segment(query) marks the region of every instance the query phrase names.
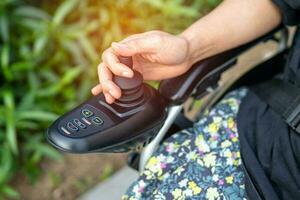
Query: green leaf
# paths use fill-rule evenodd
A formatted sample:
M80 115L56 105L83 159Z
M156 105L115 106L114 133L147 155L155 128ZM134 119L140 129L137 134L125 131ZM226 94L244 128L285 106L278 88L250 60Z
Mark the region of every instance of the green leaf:
M18 1L19 0L1 0L0 3L0 5L4 7L10 5L12 5Z
M1 37L4 42L8 42L9 40L9 25L8 20L6 15L0 15L0 27ZM5 14L4 12L3 14Z
M6 112L6 108L5 107L0 105L0 126L2 126L2 123L3 125L6 119L5 112Z
M75 78L79 76L82 70L81 68L77 67L78 68L74 67L76 68L71 68L66 72L62 78L58 83L53 85L48 88L42 89L44 90L37 91L37 95L41 97L51 96L55 95L62 90L63 90L64 87L72 82Z
M21 6L14 10L14 15L21 17L31 18L35 18L43 20L50 20L51 18L51 16L46 12L38 8L31 6L27 6L27 5L25 6Z
M53 113L48 112L39 110L30 110L26 111L21 111L17 112L17 116L18 120L28 120L45 121L49 121L49 122L53 121L58 118L58 115L57 115Z
M3 194L9 198L14 199L18 199L20 198L20 194L15 190L13 188L6 185L4 186L3 186L1 190L3 193Z
M8 44L7 44L3 46L1 50L1 65L4 75L7 80L12 80L13 78L13 76L9 68L10 51L9 48Z
M0 161L0 185L10 180L11 176L12 175L14 171L13 170L13 156L7 144L5 142L5 144L1 146L0 155L1 160Z
M19 26L24 27L30 30L34 30L37 31L42 29L46 27L44 21L38 20L34 18L22 18L17 22L16 22Z
M77 42L72 40L64 40L62 44L65 49L69 52L72 57L73 61L78 65L86 65L88 63L86 58L85 58L83 54L83 50Z
M33 130L37 130L40 129L40 124L35 122L29 121L25 121L24 120L16 122L16 125L18 129L21 129L25 131L25 130L29 130L27 131L30 132Z
M84 34L80 34L79 37L79 42L81 46L84 50L86 54L89 58L90 60L94 61L98 59L98 55L93 46L86 36Z
M7 120L7 140L10 146L10 147L14 154L18 154L18 149L16 135L16 128L14 122L11 121L13 120Z
M110 164L106 164L104 167L104 168L100 177L100 180L103 181L110 177L110 175L111 177L114 171L113 166Z
M53 26L56 27L62 23L67 15L75 8L79 1L80 0L66 0L60 5L54 15L52 22Z
M33 49L34 55L39 56L44 49L45 51L45 48L47 44L48 40L48 35L46 34L42 34L44 35L39 35L39 36L36 40L34 44L34 51Z
M34 95L36 91L40 86L41 85L40 81L40 77L39 76L35 76L37 75L32 71L29 71L28 74L29 83L29 87L32 93L34 93L31 95Z
M3 95L4 100L4 104L6 108L6 131L7 141L11 149L14 154L18 154L17 138L16 134L16 130L14 114L14 107L15 109L14 103L14 99L13 95L11 91L6 90Z
M80 66L76 66L78 67L71 68L66 72L62 78L60 83L61 85L65 85L71 83L75 78L79 76L82 71L82 67L81 69Z
M34 66L32 62L26 61L19 61L21 62L16 62L12 64L11 65L11 71L17 73L17 72L31 70L33 67Z
M44 156L46 156L55 160L61 160L62 158L62 156L58 151L51 147L45 144L39 143L31 143L31 144L26 146L26 149L29 150L35 151Z
M26 93L21 100L21 102L19 104L17 109L21 111L24 110L33 109L31 108L35 106L34 102L35 100L35 96L34 91L30 91Z

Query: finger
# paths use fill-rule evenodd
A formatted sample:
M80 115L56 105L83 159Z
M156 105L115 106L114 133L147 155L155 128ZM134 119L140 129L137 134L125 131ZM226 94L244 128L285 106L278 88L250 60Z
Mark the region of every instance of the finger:
M108 69L104 63L100 63L102 64L99 64L97 68L99 81L100 83L105 84L105 81L108 80L112 80L112 73Z
M153 31L149 31L149 32L140 33L131 35L120 41L117 43L125 43L135 39L143 38L148 35L152 34Z
M131 40L140 38L145 36L145 33L138 33L140 34L135 34L131 35L128 37L118 42L119 43L125 43Z
M113 42L112 45L112 49L118 54L122 56L132 56L137 54L148 53L155 53L157 50L160 45L161 47L162 41L162 37L159 35L148 35L150 36L146 36L130 40L126 42L119 43Z
M119 43L125 43L135 39L145 38L147 36L158 34L162 33L161 32L161 31L152 30L154 31L149 31L141 33L131 35L128 37L118 42Z
M128 77L129 78L133 77L133 71L127 66L121 63L120 62L118 58L115 54L111 48L109 49L108 49L104 52L102 57L103 61L106 65L111 71L114 74L118 76Z
M104 93L105 99L107 103L112 104L115 100L110 94L106 93Z
M106 93L110 94L113 97L119 99L121 95L121 91L119 87L114 83L113 83L112 79L112 75L111 73L104 63L99 65L99 70L98 70L100 82L101 83L103 92Z
M147 62L144 58L139 55L131 57L133 58L133 69L141 73L142 75L143 73L143 65L146 61Z
M98 69L97 67L99 81L102 87L102 90L106 99L106 102L109 98L106 97L106 94L109 94L107 89L106 82L110 80L112 80L112 76L111 72L107 69L104 63L102 63L98 65Z
M97 85L91 89L92 94L95 96L101 93L102 91L102 89L101 84L99 84Z
M121 90L115 83L111 81L107 81L107 86L109 94L116 99L119 99L121 96Z

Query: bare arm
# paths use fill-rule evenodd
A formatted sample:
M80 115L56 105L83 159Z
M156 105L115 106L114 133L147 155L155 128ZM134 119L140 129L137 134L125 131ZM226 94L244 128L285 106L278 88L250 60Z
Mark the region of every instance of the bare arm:
M102 56L102 63L98 65L99 84L92 89L92 93L96 95L103 91L106 98L107 102L112 103L121 96L121 90L112 80L112 74L131 78L133 75L133 71L118 61L118 56L133 56L133 67L137 70L141 72L145 80L160 80L178 76L186 72L195 62L240 45L260 36L274 28L280 23L281 19L280 12L271 0L225 0L222 4L206 16L200 19L178 36L173 35L160 31L152 31L133 35L117 43L113 43L112 46L105 51Z
M199 60L216 54L235 47L250 41L270 31L280 23L281 19L280 13L278 9L271 0L226 0L217 7L217 8L207 15L196 22L181 34L181 36L187 39L189 44L189 49L190 61L192 64Z

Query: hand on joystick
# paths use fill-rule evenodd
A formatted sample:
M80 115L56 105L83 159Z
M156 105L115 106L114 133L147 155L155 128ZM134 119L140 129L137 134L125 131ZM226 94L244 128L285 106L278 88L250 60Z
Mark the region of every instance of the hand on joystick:
M119 59L119 56L133 57L133 67L142 73L144 80L161 80L178 76L187 71L192 64L190 58L188 41L184 37L172 35L161 31L151 31L149 32L133 35L117 43L112 43L111 47L105 50L102 55L102 62L98 67L98 72L100 80L100 83L91 90L94 95L98 95L102 90L108 103L112 103L121 97L121 89L113 81L113 75L131 78L134 76L133 70L121 63Z
M143 82L143 78L141 74L137 71L133 70L134 74L132 78L127 78L119 76L115 76L113 77L113 81L121 90L122 95L115 103L123 106L127 106L134 105L139 102L142 98L144 93L142 86ZM119 59L120 63L121 63L127 66L132 69L133 62L132 61L132 57L126 57L120 56Z

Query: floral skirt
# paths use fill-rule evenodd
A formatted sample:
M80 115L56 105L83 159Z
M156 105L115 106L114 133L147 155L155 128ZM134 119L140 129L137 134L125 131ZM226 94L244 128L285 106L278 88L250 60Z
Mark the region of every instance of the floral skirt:
M236 122L236 118L240 103L242 99L247 93L247 89L243 88L226 95L221 101L196 123L191 128L178 132L166 140L149 160L143 172L137 181L135 181L122 198L124 200L138 200L142 199L159 200L179 200L206 199L210 200L221 199L230 199L235 200L242 199L246 199L245 194L244 175L241 164L240 150Z

